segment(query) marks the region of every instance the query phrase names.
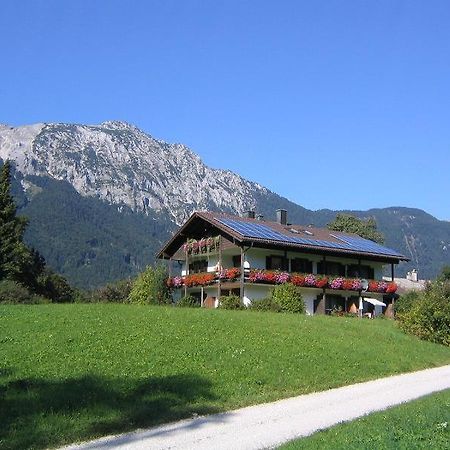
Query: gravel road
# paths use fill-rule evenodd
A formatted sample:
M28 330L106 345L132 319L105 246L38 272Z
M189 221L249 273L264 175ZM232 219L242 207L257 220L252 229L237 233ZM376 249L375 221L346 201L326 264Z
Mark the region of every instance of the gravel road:
M330 390L240 409L221 414L199 417L135 432L114 436L110 436L82 444L65 447L65 450L110 449L127 449L131 450L158 449L184 450L189 449L207 450L234 449L257 449L272 448L289 440L308 435L320 429L326 428L343 421L349 421L367 414L418 398L425 395L450 388L450 365L446 366L390 377Z

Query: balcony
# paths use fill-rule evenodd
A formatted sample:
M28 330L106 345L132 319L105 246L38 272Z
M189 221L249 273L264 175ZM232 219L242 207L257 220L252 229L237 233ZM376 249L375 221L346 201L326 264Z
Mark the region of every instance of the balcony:
M287 283L291 283L298 287L328 289L338 291L353 291L358 292L362 290L375 293L395 293L397 289L397 284L393 282L388 282L381 280L366 280L358 278L349 278L338 276L332 276L313 274L290 273L282 271L252 269L244 275L244 284L254 284L275 285ZM213 272L196 273L182 277L172 277L167 280L167 285L171 288L175 289L185 287L189 288L199 286L210 286L221 282L236 282L240 280L241 272L239 268L225 269L217 273Z

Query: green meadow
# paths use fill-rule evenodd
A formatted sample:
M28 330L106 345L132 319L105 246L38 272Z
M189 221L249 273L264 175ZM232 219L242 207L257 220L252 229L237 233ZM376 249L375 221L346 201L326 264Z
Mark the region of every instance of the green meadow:
M110 304L50 304L46 305L0 305L0 448L9 449L45 448L203 414L208 414L381 377L450 363L450 348L418 340L403 333L389 320L363 320L323 316L309 317L301 315Z
M403 405L398 406L385 411L374 413L354 421L336 426L316 433L311 436L294 441L281 447L280 450L311 450L315 449L332 450L368 450L409 449L450 449L450 390L446 390Z

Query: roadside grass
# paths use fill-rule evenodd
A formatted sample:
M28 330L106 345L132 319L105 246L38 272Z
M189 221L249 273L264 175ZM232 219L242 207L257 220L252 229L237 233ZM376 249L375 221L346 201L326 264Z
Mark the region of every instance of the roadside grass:
M8 449L44 448L189 417L195 414L208 414L381 377L450 363L450 348L418 340L401 332L392 321L264 313L113 304L52 304L46 305L0 305L0 448Z
M293 441L278 448L282 450L290 450L327 449L333 450L344 449L365 449L369 450L398 449L450 449L450 389L387 410L371 414L351 422L335 426L326 430L320 431L308 437Z

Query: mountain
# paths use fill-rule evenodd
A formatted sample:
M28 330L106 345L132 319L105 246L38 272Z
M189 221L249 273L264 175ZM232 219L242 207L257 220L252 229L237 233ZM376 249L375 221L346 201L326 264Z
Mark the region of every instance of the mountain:
M0 125L0 158L14 160L18 171L27 175L48 176L54 179L68 181L79 194L100 199L112 204L129 207L132 211L145 213L149 210L163 210L178 224L184 221L194 209L208 209L213 208L236 212L255 206L254 195L267 195L269 191L256 183L252 183L229 171L212 169L205 166L197 155L182 144L169 144L153 138L133 126L123 122L112 121L96 126L57 124L40 124L14 128Z
M115 279L133 275L152 262L157 249L184 220L195 210L213 210L239 214L248 209L254 209L268 218L274 218L276 208L288 209L290 222L324 226L335 217L337 211L329 210L311 211L291 202L256 183L249 181L230 171L213 169L206 166L196 154L182 144L170 144L152 137L129 123L109 121L99 125L43 124L15 127L0 124L0 160L12 159L15 164L14 193L21 213L29 217L30 223L26 236L26 241L42 253L51 267L80 287L94 287ZM387 245L401 251L413 260L400 266L399 274L416 266L423 277L434 277L445 264L450 264L450 222L441 221L418 209L395 207L365 211L351 211L360 218L375 216L380 230L385 234Z

